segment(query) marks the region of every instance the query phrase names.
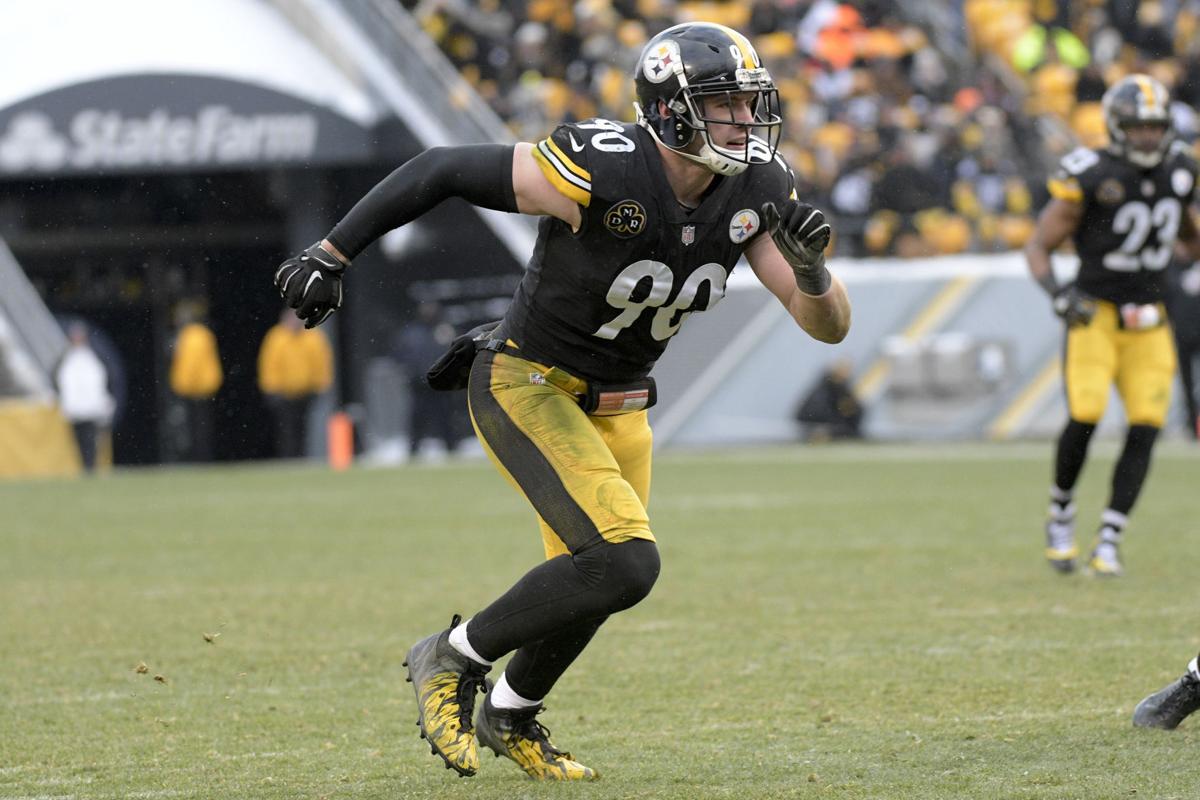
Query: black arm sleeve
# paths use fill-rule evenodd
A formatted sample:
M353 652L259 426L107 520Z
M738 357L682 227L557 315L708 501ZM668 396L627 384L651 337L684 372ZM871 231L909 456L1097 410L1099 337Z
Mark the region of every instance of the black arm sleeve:
M418 155L391 173L362 198L326 237L347 259L352 259L380 236L419 217L450 197L460 197L477 206L509 212L518 211L512 179L514 145L487 144L433 148Z

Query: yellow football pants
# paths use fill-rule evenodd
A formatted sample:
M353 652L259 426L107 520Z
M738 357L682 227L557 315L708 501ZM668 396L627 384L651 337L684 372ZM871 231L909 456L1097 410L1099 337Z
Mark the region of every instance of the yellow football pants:
M1129 424L1163 427L1169 409L1171 388L1177 363L1171 329L1165 324L1147 330L1133 331L1121 329L1118 324L1118 311L1112 303L1099 302L1097 312L1088 325L1071 328L1068 333L1064 369L1070 417L1080 422L1097 424L1105 413L1111 386L1115 383L1125 409Z
M481 352L474 361L468 393L471 417L478 437L495 466L531 503L538 515L547 558L576 551L600 537L614 543L636 538L653 540L646 509L650 490L652 436L645 411L609 416L588 416L578 404L578 398L586 389L586 382L565 372L506 353Z

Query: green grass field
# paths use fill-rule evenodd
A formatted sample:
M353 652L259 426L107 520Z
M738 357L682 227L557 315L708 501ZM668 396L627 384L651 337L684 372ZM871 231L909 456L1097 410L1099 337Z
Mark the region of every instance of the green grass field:
M1049 475L1050 444L816 447L659 456L651 509L665 567L651 598L610 622L549 699L543 718L557 742L603 773L595 785L537 785L488 752L476 778L458 779L417 739L415 703L400 664L410 643L489 601L540 558L540 543L528 507L484 462L329 473L319 468L267 467L125 471L91 480L0 484L0 798L921 798L1195 798L1200 790L1200 717L1171 733L1132 729L1130 711L1141 697L1176 677L1200 645L1197 599L1200 452L1173 441L1162 446L1124 547L1128 576L1118 581L1056 576L1041 562L1041 526ZM1114 446L1099 442L1079 493L1086 538L1104 501Z

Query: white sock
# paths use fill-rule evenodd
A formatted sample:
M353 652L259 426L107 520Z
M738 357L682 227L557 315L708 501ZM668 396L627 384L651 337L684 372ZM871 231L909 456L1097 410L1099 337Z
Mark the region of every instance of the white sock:
M1128 516L1112 509L1107 509L1101 513L1101 523L1102 527L1110 529L1119 537L1128 523Z
M470 644L466 633L467 625L470 621L470 618L452 629L449 635L449 643L461 654L485 666L491 667L493 662L485 659L478 654Z
M517 709L533 707L541 704L541 700L532 700L521 696L512 689L507 681L506 674L502 674L489 693L490 702L493 707L504 709Z
M1187 670L1194 678L1200 679L1200 666L1198 666L1198 658L1194 657L1188 664Z

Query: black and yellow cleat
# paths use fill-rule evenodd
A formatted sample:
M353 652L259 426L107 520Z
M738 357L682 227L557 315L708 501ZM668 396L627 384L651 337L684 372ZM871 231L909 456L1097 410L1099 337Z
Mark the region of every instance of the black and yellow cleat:
M479 742L494 751L497 757L503 755L514 761L531 777L538 780L555 780L566 781L599 779L597 771L574 760L571 754L556 747L549 740L550 731L534 719L545 707L540 705L524 709L495 709L489 698L485 698L476 726Z
M448 769L454 769L460 776L473 776L478 769L479 759L473 721L477 691L489 689L485 675L489 668L475 662L458 652L449 644L449 633L462 619L456 614L449 629L421 640L411 648L403 665L408 667L408 680L414 684L419 714L420 735L429 742L432 752L442 757Z

